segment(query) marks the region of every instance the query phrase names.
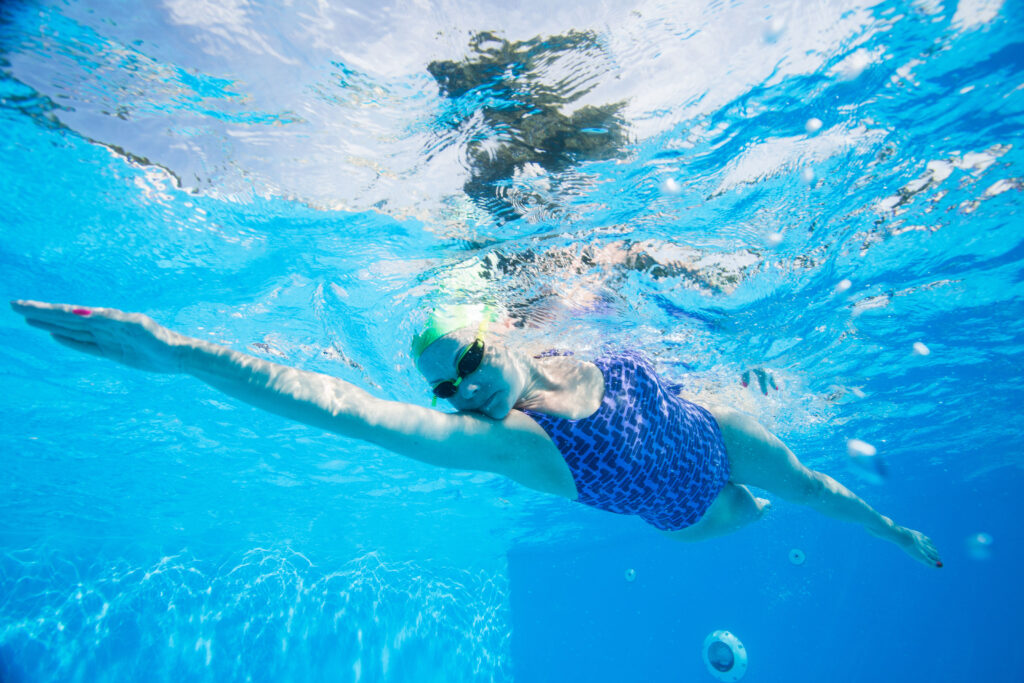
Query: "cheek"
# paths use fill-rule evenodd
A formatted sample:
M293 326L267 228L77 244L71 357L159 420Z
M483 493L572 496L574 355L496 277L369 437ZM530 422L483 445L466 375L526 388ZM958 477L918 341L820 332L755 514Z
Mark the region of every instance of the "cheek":
M526 377L515 367L510 364L505 370L503 374L503 383L513 393L519 392L525 387Z
M460 409L474 409L479 408L481 403L486 400L497 390L504 390L507 384L503 374L493 367L482 367L466 381L467 391L461 392L454 397L453 405Z
M494 367L487 377L487 382L491 389L513 390L517 382L517 376L510 368L500 367Z

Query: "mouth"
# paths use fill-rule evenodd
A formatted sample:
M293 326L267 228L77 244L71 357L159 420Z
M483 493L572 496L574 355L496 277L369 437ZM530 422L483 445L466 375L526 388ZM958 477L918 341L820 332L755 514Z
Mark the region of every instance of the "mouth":
M500 390L490 396L483 406L483 412L490 414L496 412L495 408L501 393Z

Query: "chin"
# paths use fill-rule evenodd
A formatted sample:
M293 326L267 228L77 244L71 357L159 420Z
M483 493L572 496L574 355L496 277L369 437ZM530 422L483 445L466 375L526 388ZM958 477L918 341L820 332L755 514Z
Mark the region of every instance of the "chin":
M506 401L501 401L490 407L483 413L494 420L503 420L510 414L512 407L507 405Z

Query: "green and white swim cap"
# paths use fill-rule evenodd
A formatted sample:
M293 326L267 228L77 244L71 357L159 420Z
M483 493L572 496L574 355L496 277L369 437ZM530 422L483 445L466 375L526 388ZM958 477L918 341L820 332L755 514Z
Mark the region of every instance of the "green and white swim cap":
M478 304L443 304L435 308L429 315L422 331L415 335L412 340L411 351L413 358L416 362L428 346L440 338L454 331L466 327L479 326L481 333L487 324L498 320L498 311L493 305L480 303Z
M475 258L468 261L453 265L440 274L435 290L426 297L426 307L433 306L420 332L413 336L411 347L412 359L417 362L425 349L438 339L460 328L480 326L480 333L491 322L498 320L499 309L488 301L494 301L492 290L493 283L483 263Z

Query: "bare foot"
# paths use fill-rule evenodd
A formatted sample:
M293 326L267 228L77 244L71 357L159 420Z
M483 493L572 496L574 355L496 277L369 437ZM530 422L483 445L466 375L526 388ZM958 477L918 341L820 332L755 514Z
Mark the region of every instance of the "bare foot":
M905 528L901 528L906 535L907 540L901 545L906 552L912 557L925 564L930 567L941 568L943 565L938 552L931 539L920 532L915 530Z
M885 540L891 541L899 546L912 557L930 567L941 568L943 565L938 552L930 538L918 531L895 525L889 517L883 517L885 524L884 530L867 529L869 533Z

